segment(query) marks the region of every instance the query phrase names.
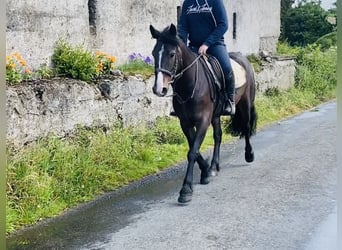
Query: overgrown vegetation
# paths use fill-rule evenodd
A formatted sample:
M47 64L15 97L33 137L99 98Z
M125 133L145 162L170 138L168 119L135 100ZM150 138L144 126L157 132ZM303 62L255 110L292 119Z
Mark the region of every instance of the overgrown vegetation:
M11 85L17 84L23 81L41 79L47 79L57 76L68 77L83 80L88 82L95 81L99 78L111 78L114 71L119 70L125 75L140 75L145 79L153 75L154 69L152 59L148 56L144 56L139 53L133 53L128 57L128 61L118 66L116 57L104 52L98 51L94 53L85 49L83 45L78 45L74 46L62 39L61 39L56 42L54 52L51 59L52 66L48 66L48 63L43 63L38 69L33 70L28 67L27 63L18 52L14 52L10 55L6 55L6 82Z
M109 74L111 70L115 67L116 58L105 53L97 51L95 55L91 52L84 49L82 45L74 46L69 44L63 40L59 40L56 45L52 58L52 62L57 73L58 74L64 76L82 80L87 81L93 80L97 77L105 74Z
M20 150L8 147L7 181L6 228L8 233L12 232L21 227L58 214L82 202L90 200L96 196L119 187L142 177L159 171L185 158L188 147L184 136L180 129L177 118L164 118L156 121L155 125L148 129L126 128L116 125L108 129L99 128L95 129L79 129L77 134L71 138L65 139L60 139L53 137L43 139L32 145ZM306 48L292 48L282 44L277 47L287 54L295 54L298 58L296 82L296 86L286 91L281 91L277 89L270 90L263 94L259 94L255 100L259 118L258 127L265 125L314 106L323 101L331 99L335 96L336 78L336 49L334 48L322 52L319 46L310 46ZM212 134L209 130L202 150L212 146ZM224 135L223 141L231 140L230 136Z
M250 54L252 55L248 55L248 59L249 61L252 65L255 72L258 73L262 71L262 61L261 57L258 56L254 54Z

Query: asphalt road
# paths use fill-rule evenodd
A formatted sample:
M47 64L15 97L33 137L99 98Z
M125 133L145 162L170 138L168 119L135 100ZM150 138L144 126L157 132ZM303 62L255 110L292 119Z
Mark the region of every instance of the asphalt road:
M336 148L336 102L331 102L299 115L262 129L251 141L255 152L255 161L250 164L244 163L244 141L240 140L223 145L221 152L221 172L207 185L199 185L199 172L196 172L193 200L187 205L178 205L177 198L185 171L185 162L181 163L169 170L113 193L70 212L52 221L24 231L8 240L8 249L159 249L170 249L199 250L204 249L267 250L275 249L336 250L336 188L337 171Z

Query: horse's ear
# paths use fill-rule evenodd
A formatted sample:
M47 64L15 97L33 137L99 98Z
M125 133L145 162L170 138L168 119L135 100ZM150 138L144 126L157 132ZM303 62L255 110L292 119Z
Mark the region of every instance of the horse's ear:
M176 36L177 35L177 31L176 27L172 22L169 29L169 31L172 36Z
M161 33L157 30L151 25L150 25L149 29L150 27L150 33L151 31L152 38L157 39L159 38L160 34Z

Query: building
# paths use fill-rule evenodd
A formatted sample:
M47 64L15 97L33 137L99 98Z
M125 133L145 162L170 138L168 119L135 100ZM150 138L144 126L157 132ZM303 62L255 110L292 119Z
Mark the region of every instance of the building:
M161 0L157 1L143 0L108 0L104 1L92 0L7 0L6 13L7 18L6 25L6 53L10 54L15 51L19 52L26 60L31 67L36 68L43 63L49 63L57 39L64 39L72 44L77 45L81 44L86 48L94 51L98 50L116 56L119 64L124 62L132 52L138 52L144 55L150 55L155 42L150 36L149 25L151 24L160 29L177 22L177 6L181 6L182 0L173 1ZM280 0L224 0L227 9L230 24L229 31L226 35L227 44L230 51L239 51L245 54L258 53L261 49L274 52L280 31Z

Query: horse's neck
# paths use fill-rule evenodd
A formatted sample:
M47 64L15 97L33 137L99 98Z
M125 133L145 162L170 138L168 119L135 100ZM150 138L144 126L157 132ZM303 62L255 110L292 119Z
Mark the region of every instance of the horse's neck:
M180 72L183 72L183 77L187 79L188 80L194 79L198 65L196 64L199 62L195 62L197 57L195 53L192 52L189 48L185 47L182 48L181 57L181 65Z
M183 66L184 68L189 66L191 64L196 60L197 55L188 48L186 47L187 48L183 48L182 53L183 57L182 55Z
M182 55L182 63L181 67L180 72L183 72L181 77L180 77L175 85L175 89L174 89L177 93L177 95L181 96L182 99L187 99L191 98L192 100L196 96L194 92L199 90L198 82L200 81L199 77L200 79L201 70L199 69L201 65L196 55L190 51L185 51ZM202 88L201 86L201 92L203 89Z
M183 57L182 60L182 65L180 71L182 74L181 80L184 82L186 82L186 85L191 85L195 84L196 77L198 68L197 62L195 62L196 58L195 56L191 55L192 56Z

